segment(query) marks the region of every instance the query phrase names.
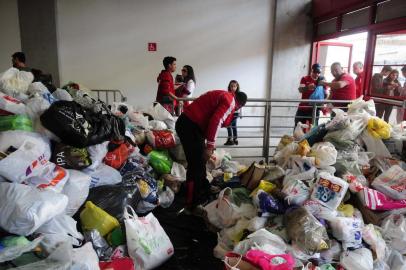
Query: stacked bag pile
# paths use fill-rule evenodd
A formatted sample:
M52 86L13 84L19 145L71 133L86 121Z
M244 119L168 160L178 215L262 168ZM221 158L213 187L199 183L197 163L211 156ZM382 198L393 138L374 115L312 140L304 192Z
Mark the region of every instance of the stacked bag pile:
M335 109L335 116L329 121L304 132L303 125L299 123L292 136L282 136L273 160L269 164L254 162L246 171L241 171L231 178L225 174L219 177L215 176L211 184L222 189L217 199L205 206L210 227L218 233L218 244L214 249L214 256L225 261L225 269L266 269L373 270L406 269L406 164L402 158L402 147L395 147L389 151L387 145L405 136L405 130L399 127L393 127L375 116L374 101L364 101L360 99L349 105L347 112ZM226 156L221 163L229 162Z
M137 214L146 214L158 206L169 207L179 189L181 182L185 180L184 154L174 131L175 119L159 105L153 106L143 113L134 112L128 104L114 104L109 108L104 104L93 99L90 92L76 83L70 83L61 89L57 89L51 93L41 82L33 82L32 73L11 68L0 76L0 268L35 269L110 269L116 267L123 269L152 269L161 264L173 254L172 243L152 213L140 218Z

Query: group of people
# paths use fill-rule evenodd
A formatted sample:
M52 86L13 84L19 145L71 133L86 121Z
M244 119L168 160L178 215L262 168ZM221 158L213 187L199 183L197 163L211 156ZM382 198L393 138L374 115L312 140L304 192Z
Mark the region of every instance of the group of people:
M229 84L228 91L220 90L215 90L209 91L197 98L191 104L183 103L183 109L176 123L175 128L183 147L188 165L187 172L187 180L184 186L186 197L186 204L188 209L192 211L196 210L198 205L204 204L208 197L210 190L210 186L206 176L206 162L212 156L219 127L229 127L234 122L234 127L229 132L229 139L226 145L238 144L236 128L236 119L240 110L245 104L247 100L247 95L240 91L238 82L233 80ZM182 68L182 77L178 76L176 84L173 79L172 73L176 71L176 58L169 56L163 59L163 65L165 69L161 71L158 77L158 87L156 100L171 113L175 115L180 104L177 99L187 97L193 92L195 86L195 78L192 66L187 65Z
M320 64L317 63L312 66L310 75L302 77L298 89L302 96L302 99L320 99L341 100L353 100L362 96L363 92L364 71L362 62L355 62L353 65L353 72L356 76L355 80L350 74L345 72L340 63L336 62L331 65L331 73L334 78L331 82L327 82L321 74L322 72ZM398 80L399 72L389 66L384 66L381 72L373 75L371 83L371 92L376 95L393 96L406 96L406 81L402 87ZM299 105L295 118L295 126L300 122L306 123L311 121L313 114L313 105L302 101ZM377 103L376 108L377 116L388 122L393 109L392 105ZM405 113L403 109L398 109L397 118L397 123L405 119ZM401 69L403 77L406 77L406 65ZM317 107L316 116L323 110ZM347 107L345 103L336 105L340 107Z
M176 57L168 56L163 59L163 64L164 68L157 77L158 87L156 101L162 105L167 110L171 113L179 116L184 109L189 105L189 101L180 101L177 99L191 97L196 87L196 81L193 68L189 65L184 65L181 71L181 75L179 74L175 76L175 83L172 74L177 70ZM237 121L238 117L241 117L241 109L234 111L230 125L227 126L228 138L224 145L238 145ZM230 80L227 90L234 95L238 92L240 92L240 87L238 81L234 80Z

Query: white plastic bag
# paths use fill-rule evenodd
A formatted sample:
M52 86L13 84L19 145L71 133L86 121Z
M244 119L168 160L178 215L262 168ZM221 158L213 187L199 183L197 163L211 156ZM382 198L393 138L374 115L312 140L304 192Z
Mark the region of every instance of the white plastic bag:
M347 251L343 252L340 258L340 263L345 269L352 270L373 270L373 259L372 254L370 250L366 248L362 248L351 251Z
M136 268L147 270L156 268L172 256L174 252L173 246L169 238L153 214L151 213L144 217L138 217L134 211L129 205L124 211L124 223L125 223L128 252L130 256L134 261Z
M38 118L50 107L50 103L42 97L40 96L36 96L32 98L30 98L25 102L26 106L27 115L32 119L34 120Z
M387 253L389 253L389 250L388 250L385 242L380 232L380 228L376 227L372 224L368 224L363 228L362 233L362 237L365 242L370 245L371 249L375 251L377 261L383 261L386 257Z
M406 171L399 166L395 165L388 170L384 172L380 175L373 181L372 185L375 189L396 200L402 200L406 199Z
M45 159L45 154L42 149L35 144L35 141L26 140L20 148L0 161L0 175L13 182L26 184L38 187L39 188L44 188L51 189L57 192L61 191L69 176L69 172Z
M304 133L303 129L309 129L310 127L309 125L301 123L302 122L298 122L298 123L295 128L294 131L293 135L295 139L299 141L300 140L304 137L305 133Z
M335 211L339 205L342 201L347 191L349 184L340 178L331 175L323 172L319 174L311 196L312 200L318 201L323 205Z
M10 68L2 74L0 76L0 90L5 93L9 95L14 97L19 93L23 93L25 94L29 86L32 82L34 78L33 74L31 72L21 71L15 68Z
M91 180L90 176L86 174L76 170L68 170L70 175L67 182L63 188L62 193L66 195L69 199L68 204L65 211L67 215L72 216L74 215L85 201L89 193L89 188Z
M107 141L96 145L89 146L87 149L91 159L92 160L92 164L88 167L86 168L93 170L99 167L103 162L104 157L105 157L108 152L108 146L109 142Z
M106 185L113 185L121 182L122 181L122 177L120 173L115 169L107 165L103 164L100 165L100 166L93 170L86 168L83 172L91 176L91 181L90 188Z
M174 161L171 170L171 175L175 177L177 181L181 181L182 182L186 181L186 170L184 166L179 163L175 162Z
M0 92L0 111L4 111L9 112L13 114L26 114L26 106L19 100Z
M296 154L294 153L296 153L299 146L296 142L292 142L284 147L281 151L276 152L275 156L274 157L278 165L282 167L284 169L286 169L286 164L291 156Z
M383 222L381 226L382 230L382 234L385 240L389 245L392 248L396 250L402 254L406 254L406 220L404 215L391 215L386 218Z
M36 94L41 95L50 93L46 86L41 82L33 82L28 86L27 93L29 95L34 95Z
M79 248L73 249L72 258L72 266L70 270L98 270L100 269L99 264L99 259L94 249L93 248L92 243L89 242Z
M63 89L59 89L58 87L52 94L53 97L58 100L72 101L73 100L72 96L68 93L69 92Z
M365 101L363 100L363 96L360 97L352 102L352 103L348 105L348 114L365 114L372 117L372 116L376 116L376 112L374 100L372 99Z
M311 149L311 155L315 157L316 159L316 167L321 168L328 166L334 165L336 163L337 155L337 151L333 144L329 142L321 142L313 145Z
M224 188L219 194L218 199L213 201L205 206L207 213L207 217L211 224L218 228L224 228L232 226L236 223L240 216L237 210L237 206L231 202L232 188Z
M84 238L82 234L77 231L76 224L77 222L71 217L65 214L63 214L55 217L38 228L35 232L47 235L48 234L62 234L70 236L72 244L76 246L79 246Z
M149 125L148 117L143 115L142 113L136 112L132 112L134 113L130 113L129 115L131 122L134 126L140 127L144 129L148 129Z
M360 137L363 142L365 145L368 152L374 152L376 156L387 157L391 157L391 155L389 151L381 139L374 138L367 130L364 130L361 135Z
M309 199L310 195L310 189L306 184L299 180L291 180L283 187L282 192L286 195L285 199L289 205L303 205L304 202Z
M151 130L164 130L168 128L166 124L165 123L165 122L158 120L153 120L149 121L149 126Z
M240 242L235 246L234 251L235 252L243 255L251 249L259 249L267 253L272 255L283 254L286 252L287 247L283 239L277 235L273 234L265 229L261 229L249 235L248 235L246 239Z
M168 127L168 128L173 129L175 121L174 117L160 104L159 103L155 103L152 107L151 106L147 112L148 113L155 119L153 120L159 120L165 122Z
M8 131L0 132L0 151L6 152L9 147L12 146L16 148L20 148L26 140L31 141L35 143L35 147L40 151L45 154L45 159L50 160L51 156L50 139L38 133L34 132L25 131L17 130L10 130Z
M56 193L52 191L42 190L38 190L37 188L14 183L4 183L0 183L0 226L8 232L20 235L30 235L42 225L56 216L64 212L68 202L68 199L65 195Z
M337 217L332 220L331 219L329 223L332 230L332 234L337 240L341 241L345 250L348 248L357 248L361 247L362 241L362 235L363 223L362 218L352 217Z

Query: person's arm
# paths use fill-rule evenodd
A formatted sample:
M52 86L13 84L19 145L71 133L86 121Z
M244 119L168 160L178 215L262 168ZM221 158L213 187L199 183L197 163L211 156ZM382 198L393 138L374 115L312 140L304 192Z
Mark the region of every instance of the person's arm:
M378 94L382 94L384 90L383 86L383 82L381 78L375 74L372 78L371 83L372 94L373 93Z
M330 83L326 82L324 82L320 83L324 86L330 87L330 89L334 90L342 88L348 85L348 81L338 81L334 82L334 81Z
M207 143L206 148L209 149L214 149L217 132L221 125L233 110L234 105L234 101L231 102L228 100L223 96L220 101L218 106L216 110L211 117L206 131L206 135Z

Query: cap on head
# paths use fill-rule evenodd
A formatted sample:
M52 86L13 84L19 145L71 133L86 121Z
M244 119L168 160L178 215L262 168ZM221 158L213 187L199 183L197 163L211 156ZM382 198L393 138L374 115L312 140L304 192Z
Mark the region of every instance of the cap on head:
M321 73L321 65L318 63L316 63L312 65L312 72L319 73Z

